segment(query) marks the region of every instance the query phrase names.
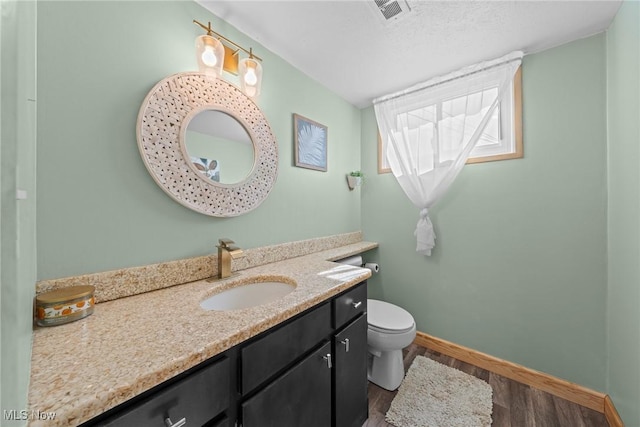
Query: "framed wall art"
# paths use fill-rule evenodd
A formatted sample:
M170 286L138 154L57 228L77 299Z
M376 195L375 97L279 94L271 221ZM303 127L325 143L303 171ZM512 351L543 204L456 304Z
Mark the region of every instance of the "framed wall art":
M293 114L294 124L294 136L295 166L305 168L321 171L327 171L327 127L321 124L297 114Z

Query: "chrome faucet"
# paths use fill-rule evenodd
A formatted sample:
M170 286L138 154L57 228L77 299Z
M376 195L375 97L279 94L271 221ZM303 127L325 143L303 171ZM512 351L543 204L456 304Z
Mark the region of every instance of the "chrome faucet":
M243 251L239 247L235 246L233 240L226 238L220 238L218 247L218 273L214 280L218 280L230 277L232 275L231 270L231 260L237 258L244 256Z

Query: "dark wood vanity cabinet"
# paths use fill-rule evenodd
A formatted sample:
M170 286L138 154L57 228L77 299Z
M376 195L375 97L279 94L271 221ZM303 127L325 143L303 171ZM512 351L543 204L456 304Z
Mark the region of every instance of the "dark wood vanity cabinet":
M84 424L83 427L95 426L126 427L132 426L167 427L168 419L174 426L236 427L360 427L368 417L366 281L296 316L227 351Z
M367 320L366 313L367 291L365 282L257 337L241 349L242 379L242 399L239 421L243 427L356 427L360 427L368 417L367 346ZM245 366L252 379L256 371L262 370L261 378L272 378L255 389L256 381L245 377ZM287 367L274 375L275 367Z
M315 307L281 326L276 327L258 336L246 344L240 345L241 384L240 391L242 398L239 420L243 427L268 427L295 426L324 427L331 426L331 394L333 358L331 344L328 338L333 331L332 326L331 304L327 302Z

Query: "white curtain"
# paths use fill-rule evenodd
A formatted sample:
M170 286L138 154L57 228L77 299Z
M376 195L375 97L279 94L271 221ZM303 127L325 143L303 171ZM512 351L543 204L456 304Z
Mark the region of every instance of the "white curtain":
M406 90L374 100L374 107L380 134L386 146L386 156L393 174L408 197L421 212L415 233L417 240L416 252L429 256L435 244L435 235L428 211L445 192L463 167L472 150L481 139L489 140L499 135L499 105L505 93L512 87L513 77L521 62L523 52L514 52L501 58L477 64L447 75L435 78Z

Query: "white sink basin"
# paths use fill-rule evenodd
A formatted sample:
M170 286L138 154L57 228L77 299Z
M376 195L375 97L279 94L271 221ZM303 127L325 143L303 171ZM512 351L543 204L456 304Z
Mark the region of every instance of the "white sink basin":
M201 302L201 307L206 310L226 311L253 307L277 300L292 292L297 287L293 284L275 281L267 281L265 282L257 282L245 284L225 290L206 299Z

